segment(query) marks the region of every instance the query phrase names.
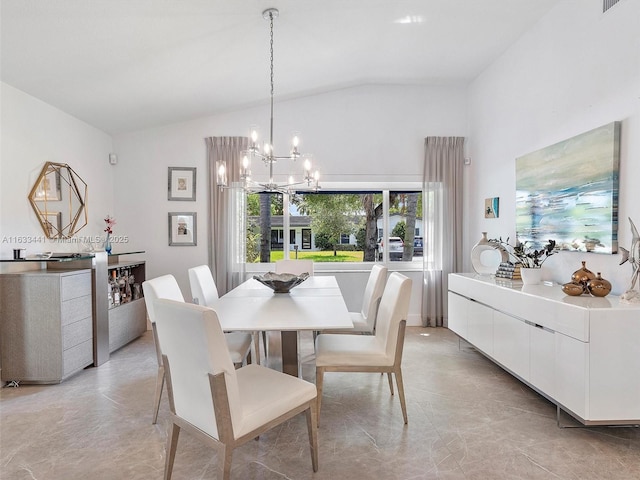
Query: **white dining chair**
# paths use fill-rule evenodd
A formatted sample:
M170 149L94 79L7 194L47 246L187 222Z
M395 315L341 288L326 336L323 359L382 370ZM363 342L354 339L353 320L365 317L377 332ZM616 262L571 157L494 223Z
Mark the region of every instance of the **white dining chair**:
M410 299L412 280L395 271L389 277L381 299L378 314L375 335L357 335L323 334L316 338L316 386L318 390L318 419L320 413L323 385L324 372L376 372L387 373L391 395L394 395L392 373L395 375L404 422L408 423L401 367L405 331Z
M375 264L372 268L365 288L361 310L357 312L349 312L350 317L353 324L353 328L334 330L322 331L321 334L340 334L344 333L349 334L373 334L375 329L377 315L380 301L385 287L388 271L387 267Z
M164 479L170 479L174 465L179 434L184 429L206 444L218 449L220 478L228 480L230 476L233 450L243 444L300 413L305 413L306 417L313 472L318 471L317 409L317 390L313 383L255 364L234 369L224 336L215 310L198 305L157 298L154 302L158 335L163 354L171 414L171 422L167 442Z
M212 306L215 301L220 297L211 271L208 265L200 265L188 269L188 274L193 303L206 306Z
M305 272L312 276L314 275L314 263L312 260L282 259L275 262L275 273L289 273L293 274L298 275Z
M156 379L156 386L154 398L154 407L152 424L156 424L163 389L165 380L165 372L162 360L162 351L159 346L156 328L156 315L154 309L153 300L160 298L184 302L184 298L174 275L165 275L143 282L142 286L148 318L151 323L158 364L158 369ZM250 351L251 343L251 336L247 334L237 333L225 335L227 340L229 349L232 355L233 363L238 366L242 365Z
M204 264L188 269L188 274L193 303L209 307L213 307L215 303L219 298L219 294L211 271L208 265ZM254 347L254 353L247 359L254 363L260 364L259 332L254 332L252 336ZM227 334L227 341L234 344L238 343L243 344L247 334L234 334L238 332L230 332L234 335ZM230 345L230 350L235 351L234 346Z

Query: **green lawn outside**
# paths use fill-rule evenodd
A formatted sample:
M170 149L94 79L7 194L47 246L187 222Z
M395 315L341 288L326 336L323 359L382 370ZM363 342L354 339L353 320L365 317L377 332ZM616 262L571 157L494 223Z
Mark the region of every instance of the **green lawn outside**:
M297 259L309 259L315 262L363 262L363 251L338 251L335 257L333 251L324 251L302 252L298 251ZM271 262L275 262L276 260L280 260L284 258L284 251L271 251ZM295 252L290 252L290 258L295 260Z

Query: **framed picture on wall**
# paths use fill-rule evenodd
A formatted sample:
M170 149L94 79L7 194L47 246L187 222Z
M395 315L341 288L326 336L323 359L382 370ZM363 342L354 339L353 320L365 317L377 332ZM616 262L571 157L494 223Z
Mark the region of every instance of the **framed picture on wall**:
M168 200L173 201L196 201L196 167L168 167Z
M61 187L60 174L59 170L51 170L53 171L48 171L46 175L43 175L33 197L35 201L57 201L61 200Z
M62 238L61 231L62 233L62 227L61 212L51 212L49 211L42 214L42 218L44 219L44 227L47 234L47 238Z
M499 197L493 197L485 199L484 213L485 218L499 218Z
M169 246L197 246L197 212L168 212L168 224Z

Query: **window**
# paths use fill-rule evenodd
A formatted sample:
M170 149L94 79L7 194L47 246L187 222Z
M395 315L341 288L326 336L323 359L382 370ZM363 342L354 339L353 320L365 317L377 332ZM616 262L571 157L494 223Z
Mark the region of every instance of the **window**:
M265 193L247 195L247 262L254 263L273 262L282 258L308 258L318 262L344 263L389 261L422 262L422 242L418 251L415 246L422 228L422 192L414 190L381 190L361 191L333 190L316 193L301 192L288 195ZM271 241L265 246L261 240L266 232ZM391 242L383 236L385 231L390 232Z

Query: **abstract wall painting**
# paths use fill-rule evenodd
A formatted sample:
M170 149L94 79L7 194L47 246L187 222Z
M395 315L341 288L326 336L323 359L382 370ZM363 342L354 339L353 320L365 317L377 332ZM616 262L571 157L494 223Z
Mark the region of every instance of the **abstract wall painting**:
M518 240L538 249L550 239L554 239L563 250L603 253L617 253L617 244L620 138L620 122L613 122L516 159L516 231Z

